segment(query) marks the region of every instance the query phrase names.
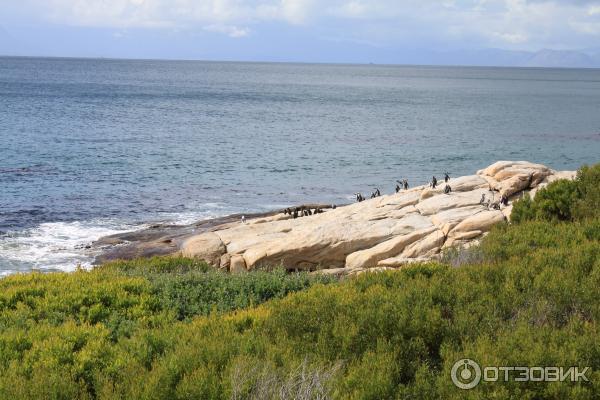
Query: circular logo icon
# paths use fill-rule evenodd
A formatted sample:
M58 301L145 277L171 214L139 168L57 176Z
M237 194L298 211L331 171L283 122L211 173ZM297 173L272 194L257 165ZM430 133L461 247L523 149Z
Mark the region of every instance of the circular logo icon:
M471 389L478 385L481 379L481 369L477 362L470 359L461 359L454 364L451 371L451 378L454 385L461 389Z

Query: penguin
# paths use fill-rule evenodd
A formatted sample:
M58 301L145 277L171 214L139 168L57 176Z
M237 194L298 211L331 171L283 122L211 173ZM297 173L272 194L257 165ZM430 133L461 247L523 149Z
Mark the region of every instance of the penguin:
M376 197L380 197L381 195L379 188L376 188L375 193Z
M481 200L480 198L479 204L482 204L480 205L484 204L485 200L486 200L485 197L485 193L482 193Z
M433 189L435 189L437 185L437 179L434 175L432 178L431 185Z
M451 192L451 188L450 185L446 184L444 189L444 193L447 194L448 194Z
M400 187L397 183L395 189L395 193L398 193L400 191Z
M448 182L450 178L448 172L445 172L444 177L444 179L446 183Z
M406 190L410 187L409 186L407 179L404 179L403 182L405 191Z

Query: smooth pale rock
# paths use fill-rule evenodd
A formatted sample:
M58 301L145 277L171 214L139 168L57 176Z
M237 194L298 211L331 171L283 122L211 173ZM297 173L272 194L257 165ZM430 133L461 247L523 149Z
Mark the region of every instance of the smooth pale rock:
M413 189L408 191L401 191L398 193L392 195L382 196L379 201L377 207L391 206L397 209L406 207L407 206L413 206L419 202L420 196L420 191Z
M555 172L543 165L520 161L513 162L509 161L500 161L485 169L478 171L478 174L483 176L487 180L491 187L500 191L501 195L505 195L508 197L527 188L531 188L536 186Z
M422 201L417 204L416 207L422 215L427 215L427 216L439 213L446 210L469 206L478 205L481 197L481 193L488 193L488 191L484 189L477 189L472 191L437 195Z
M430 233L436 229L433 226L428 228L410 233L405 235L401 235L381 243L371 248L352 253L346 258L346 267L350 268L371 267L376 265L379 261L401 253L405 247L428 235Z
M503 169L511 166L519 162L517 161L498 161L484 169L477 171L477 175L483 175L492 176L492 177L497 173Z
M378 263L378 267L397 268L409 264L424 262L431 261L427 258L423 257L411 258L407 258L399 256L398 257L394 257L383 260Z
M532 179L532 175L522 174L517 174L499 183L499 187L500 195L508 197L527 188L531 186Z
M207 232L190 238L183 242L181 249L181 254L186 257L195 257L200 258L212 265L218 267L220 266L221 256L226 253L226 248L218 235L212 232Z
M573 178L573 172L556 172L542 165L519 161L501 161L472 175L450 179L451 194L442 193L445 183L441 181L436 189L420 186L394 194L386 195L330 210L325 213L292 219L285 215L262 215L245 223L233 222L215 227L214 231L193 236L181 245L181 254L203 258L214 265L235 272L250 270L264 266L281 265L288 269L316 270L331 269L332 274L352 274L378 267L394 268L412 262L439 258L441 249L454 245L466 245L481 239L494 224L505 222L512 209L512 202L524 193L546 185L559 177ZM499 201L501 193L509 195L510 205L499 210L489 210L479 203L483 193L490 200ZM500 192L489 192L490 186Z
M490 166L477 172L477 175L486 175L495 178L498 182L513 175L527 171L526 173L533 173L537 172L541 174L548 174L552 173L552 170L541 164L537 164L525 161L498 161Z
M232 273L239 273L246 272L247 270L245 261L243 256L237 255L233 255L231 258L229 271Z
M501 209L501 211L505 217L507 221L510 221L510 216L512 212L513 206L513 202L510 202L508 206L503 206Z
M439 249L443 244L446 237L440 230L436 230L422 239L412 244L405 248L399 257L408 258L414 258L427 253L435 249Z
M484 232L480 234L482 235L476 237L472 239L461 240L450 237L448 237L446 241L442 247L442 253L449 248L453 248L458 247L465 248L465 249L479 244L481 239L486 236L489 232Z
M500 182L496 181L493 177L490 177L486 175L483 175L481 176L488 184L487 188L490 189L499 191L500 186Z
M454 232L452 236L454 240L466 240L475 238L479 236L483 233L481 230L473 230L475 231L461 232Z
M438 187L434 188L436 189L430 188L425 189L421 192L420 199L421 201L432 197L436 195L444 193L443 192L443 188Z
M468 218L461 222L449 232L448 236L456 238L457 235L462 233L476 231L485 232L491 229L492 226L505 221L504 214L499 210L491 210L487 211L482 211Z
M228 271L229 271L230 267L231 255L228 253L226 253L222 255L220 261L220 269L222 269Z
M449 179L451 180L447 183L451 186L452 192L462 192L471 191L477 189L486 188L488 187L488 183L486 179L478 175L470 175ZM442 188L446 185L442 182L441 184Z
M528 166L526 167L510 167L503 170L495 175L494 178L498 181L503 181L511 178L514 176L522 174L531 176L531 182L533 186L537 185L539 183L544 180L547 176L551 174L551 170L548 168L543 166L539 167L535 166Z
M323 220L315 224L304 224L290 232L285 240L268 241L250 248L243 253L248 268L252 268L267 265L284 265L289 268L300 269L315 269L318 265L332 267L343 267L347 256L355 251L370 248L393 237L431 227L432 223L429 219L419 214L409 214L400 219L391 218L370 220L366 212L363 220L345 219L338 221Z
M285 214L277 214L277 215L261 218L250 220L246 222L249 224L259 224L283 220L287 220L293 218L289 215Z
M445 234L448 234L449 230L465 219L481 211L488 210L485 206L477 204L479 205L455 208L443 211L433 215L430 217L434 225Z

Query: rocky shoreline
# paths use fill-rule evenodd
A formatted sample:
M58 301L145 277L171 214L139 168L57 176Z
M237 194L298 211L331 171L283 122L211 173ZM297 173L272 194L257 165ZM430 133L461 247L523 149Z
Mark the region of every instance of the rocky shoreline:
M95 263L118 259L176 254L204 259L216 268L234 272L239 272L274 265L282 265L289 270L305 270L339 274L353 274L368 270L397 268L408 263L438 258L444 249L454 246L467 246L478 241L493 225L507 221L510 217L513 202L528 191L533 197L538 189L557 179L574 179L575 171L555 171L543 165L522 161L499 161L473 175L451 178L448 183L451 189L448 194L443 182L436 188L420 186L333 209L329 206L315 204L303 205L308 209L322 208L322 213L295 218L282 210L245 216L245 222L241 222L241 215L233 215L182 226L168 225L157 225L141 231L104 237L91 246L100 252ZM508 201L508 205L501 205L499 201L504 196Z
M218 229L241 220L242 214L233 214L225 216L207 219L184 225L160 224L155 224L147 228L131 232L121 233L103 237L92 243L90 249L92 253L96 254L93 264L97 265L114 260L130 260L135 258L168 255L176 255L179 251L184 241L192 236ZM275 210L270 212L243 214L248 221L275 216L284 212L284 210ZM323 209L331 208L331 205L313 204L306 204L298 207L319 207Z

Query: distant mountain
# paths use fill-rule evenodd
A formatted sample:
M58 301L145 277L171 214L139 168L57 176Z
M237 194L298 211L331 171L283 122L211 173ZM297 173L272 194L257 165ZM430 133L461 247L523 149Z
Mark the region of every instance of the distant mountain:
M591 50L581 51L559 50L544 49L536 52L522 51L515 51L499 49L482 49L480 50L463 50L439 53L433 60L435 64L473 65L474 66L497 66L520 67L553 67L576 68L600 68L600 51Z
M384 53L376 53L372 55L374 59L384 60L383 63L398 64L443 65L506 67L542 67L565 68L600 68L600 49L588 49L581 51L544 49L537 51L517 51L501 49L489 48L488 49L466 50L432 51L419 49L405 50L396 50L392 56Z
M561 51L545 49L532 54L530 58L525 62L523 66L538 67L578 67L583 68L598 67L599 63L591 56L582 52L572 51Z

